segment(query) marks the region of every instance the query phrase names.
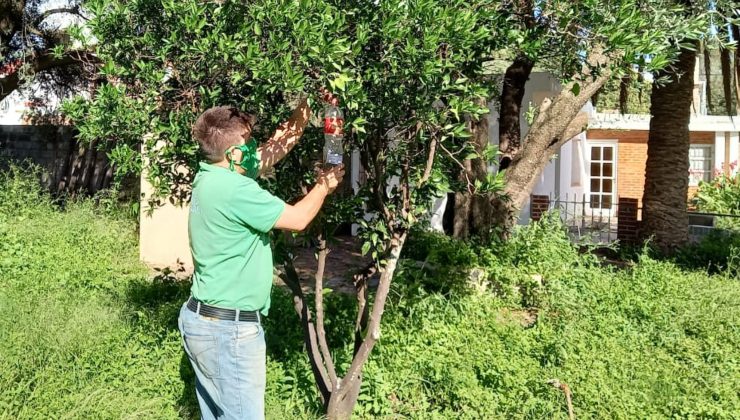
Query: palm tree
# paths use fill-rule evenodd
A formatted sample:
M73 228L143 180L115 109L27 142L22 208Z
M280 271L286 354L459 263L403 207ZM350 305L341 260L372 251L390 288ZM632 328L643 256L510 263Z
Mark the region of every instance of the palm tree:
M689 150L689 125L694 83L693 74L696 61L696 41L681 48L677 61L673 66L655 74L656 80L651 91L651 116L643 204L643 232L654 238L654 242L661 250L668 252L685 243L688 238L688 219L686 201L688 190Z

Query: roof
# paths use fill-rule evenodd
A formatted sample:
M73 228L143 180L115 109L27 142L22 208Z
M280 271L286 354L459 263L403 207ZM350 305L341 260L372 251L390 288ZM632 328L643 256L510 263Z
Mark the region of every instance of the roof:
M651 115L647 114L630 114L608 113L595 113L590 116L588 128L593 129L636 130L649 130L649 126ZM692 115L690 121L689 130L699 132L718 132L725 131L736 132L740 131L740 117L726 116Z

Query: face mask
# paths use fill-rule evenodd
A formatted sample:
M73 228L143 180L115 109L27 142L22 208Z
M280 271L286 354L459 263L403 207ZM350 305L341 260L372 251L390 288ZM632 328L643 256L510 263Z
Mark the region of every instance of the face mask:
M226 157L229 162L229 168L231 171L235 171L234 164L238 165L244 169L247 177L254 179L257 177L259 169L259 161L257 155L257 142L253 140L245 144L229 148L226 152ZM237 162L232 158L232 152L235 148L242 152L242 157L241 161Z

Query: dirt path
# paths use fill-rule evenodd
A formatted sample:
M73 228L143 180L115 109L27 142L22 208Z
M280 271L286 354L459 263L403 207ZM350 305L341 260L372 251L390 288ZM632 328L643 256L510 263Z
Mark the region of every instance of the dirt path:
M327 257L324 279L324 287L339 292L355 294L355 290L352 281L352 276L369 262L369 258L362 256L360 252L361 245L357 239L352 237L338 237L335 242L329 244L329 253ZM317 267L316 251L315 247L301 247L296 250L296 257L294 264L299 275L305 292L313 292L315 274ZM274 283L279 286L288 287L278 278Z

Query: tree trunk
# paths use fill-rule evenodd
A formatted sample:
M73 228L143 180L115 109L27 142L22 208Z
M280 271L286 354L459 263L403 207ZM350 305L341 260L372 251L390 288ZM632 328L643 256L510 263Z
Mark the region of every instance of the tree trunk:
M734 82L736 105L736 115L740 115L740 48L736 47L734 57ZM736 24L732 24L731 27L732 35L734 40L740 40L740 28Z
M729 49L725 48L721 48L720 55L721 67L722 71L723 87L724 96L725 114L729 116L734 114L733 105L733 90L732 86L733 72L731 66L731 53Z
M343 420L350 419L360 393L362 377L360 375L352 384L350 389L345 395L341 395L337 392L332 393L327 410L327 420Z
M375 265L371 266L355 276L355 285L358 290L358 314L355 330L355 349L351 364L343 378L337 378L323 333L323 306L317 293L317 311L316 324L312 319L311 313L301 287L300 281L291 259L285 259L284 270L281 277L291 290L294 298L294 307L299 317L304 334L304 343L317 387L328 419L333 420L349 419L359 396L362 380L362 371L376 342L380 339L381 321L390 287L391 282L407 236L406 231L393 233L371 311L367 305L367 281L375 272ZM322 249L319 254L319 264L316 277L316 290L322 290L323 265L327 254L322 241Z
M507 69L504 77L500 101L499 124L499 149L502 154L500 159L499 170L506 170L521 147L521 132L520 121L522 112L521 107L526 83L531 73L534 62L524 55L519 55Z
M682 49L675 67L658 72L655 78L664 77L669 81L662 85L654 84L651 96L651 115L643 206L644 235L653 237L658 248L665 252L670 252L685 243L688 237L687 203L689 159L689 125L694 84L693 73L696 60L696 52L688 49Z
M610 65L618 55L604 55L600 49L594 49L587 59L588 65L583 68L581 73L574 77L575 81L563 87L562 91L552 100L546 99L541 105L538 113L522 144L521 148L507 169L504 176L505 186L503 198L494 198L493 216L502 236L506 237L508 231L514 224L519 211L526 203L544 168L562 145L584 130L588 122L588 115L580 112L585 103L600 89L611 76ZM573 89L577 82L579 89Z
M703 61L706 78L705 90L707 109L707 114L711 115L712 94L711 83L711 62L710 51L708 46L705 41L703 52Z
M620 79L619 92L619 108L621 114L628 114L629 108L629 97L631 80L631 76L628 69L626 74Z
M475 235L484 239L488 238L492 225L491 216L492 212L491 201L488 195L471 192L469 187L467 191L457 192L455 196L455 218L453 232L454 237L462 239ZM489 125L487 115L483 115L476 121L470 120L470 129L472 136L472 142L477 153L482 154L489 144ZM485 181L488 174L488 162L480 157L475 159L465 160L461 176L463 182ZM480 98L477 104L481 106L487 106L485 99Z

